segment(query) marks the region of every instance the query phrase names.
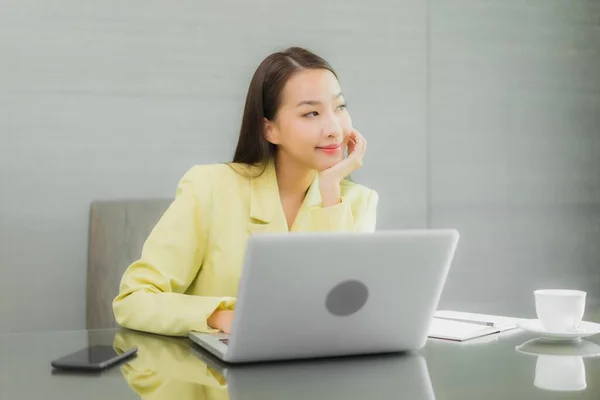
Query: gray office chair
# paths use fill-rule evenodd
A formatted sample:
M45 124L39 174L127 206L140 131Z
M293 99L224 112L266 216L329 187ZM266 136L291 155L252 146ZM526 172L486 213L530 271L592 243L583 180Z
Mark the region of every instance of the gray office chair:
M144 242L155 225L172 201L172 199L148 199L142 200L95 201L91 204L90 213L88 249L87 302L87 329L101 329L118 327L112 311L112 302L118 291L121 278L124 271L131 263L140 257L140 253Z

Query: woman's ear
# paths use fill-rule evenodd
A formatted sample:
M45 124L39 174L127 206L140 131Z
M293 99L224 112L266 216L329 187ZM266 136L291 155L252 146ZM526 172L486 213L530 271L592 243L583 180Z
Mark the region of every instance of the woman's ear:
M264 118L264 128L265 136L266 140L273 144L277 145L280 144L279 141L279 133L274 123L266 118Z

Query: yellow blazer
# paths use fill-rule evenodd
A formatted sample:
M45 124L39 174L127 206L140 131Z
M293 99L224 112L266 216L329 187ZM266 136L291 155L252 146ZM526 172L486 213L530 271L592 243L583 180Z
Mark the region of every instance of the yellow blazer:
M280 199L274 164L269 162L263 174L257 176L251 169L244 175L225 164L195 166L186 173L179 183L174 200L145 241L140 259L131 264L122 277L119 295L112 301L115 319L121 326L137 330L167 335L184 336L191 331L214 332L207 324L207 319L217 309L234 309L248 235L264 232L288 232L288 227ZM341 185L341 203L323 208L317 176L309 189L290 231L321 231L373 232L376 226L377 192L355 183L345 180Z

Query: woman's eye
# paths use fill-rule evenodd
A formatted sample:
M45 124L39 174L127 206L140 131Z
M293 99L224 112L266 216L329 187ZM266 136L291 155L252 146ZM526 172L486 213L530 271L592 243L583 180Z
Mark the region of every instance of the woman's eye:
M303 115L304 117L308 117L309 118L317 116L318 114L317 112L313 111L314 112L310 112Z
M339 111L346 109L346 104L341 104L343 105L338 106L337 110L341 110Z

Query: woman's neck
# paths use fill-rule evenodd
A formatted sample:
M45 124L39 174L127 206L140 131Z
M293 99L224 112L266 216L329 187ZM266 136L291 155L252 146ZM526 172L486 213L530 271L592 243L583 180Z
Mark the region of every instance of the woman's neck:
M287 157L278 154L275 158L275 167L280 195L282 197L302 197L303 199L314 179L316 171L307 168L294 162Z

